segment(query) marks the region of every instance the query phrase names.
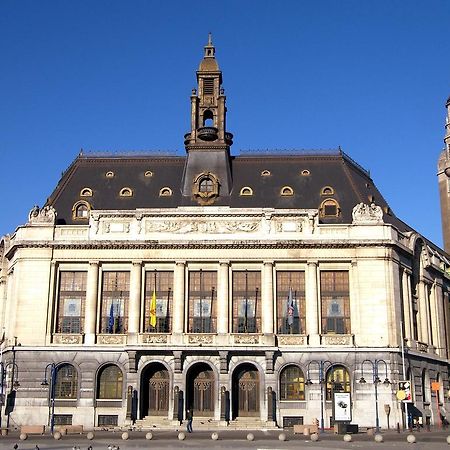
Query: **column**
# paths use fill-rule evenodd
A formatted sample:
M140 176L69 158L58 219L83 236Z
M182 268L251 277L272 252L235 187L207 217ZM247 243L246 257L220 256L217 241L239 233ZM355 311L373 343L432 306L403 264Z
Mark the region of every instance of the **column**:
M418 298L419 306L419 316L420 320L419 339L420 342L428 344L429 343L428 338L428 318L427 297L426 288L425 284L423 280L421 280L418 285L418 290L419 300Z
M175 265L174 276L173 299L173 334L182 334L184 329L184 308L185 286L185 261L176 261Z
M263 271L262 288L262 307L261 311L262 323L262 334L274 334L273 318L274 320L273 309L273 261L264 261Z
M432 326L432 331L431 329L432 337L431 335L433 346L437 348L441 347L439 338L440 334L440 323L438 314L437 293L438 286L434 283L431 287L429 302L430 300L430 309L431 315L430 319ZM437 353L439 354L439 349Z
M435 283L435 295L436 307L437 321L439 325L437 333L437 337L438 339L435 344L438 348L437 354L445 358L446 356L446 343L445 336L446 338L445 327L445 319L446 315L443 309L444 302L441 281Z
M142 272L142 265L140 261L133 261L130 276L130 292L128 318L128 329L127 344L134 344L138 342L139 326L142 286L141 288Z
M405 334L404 338L406 338L410 343L413 338L412 326L411 307L411 302L412 300L410 296L409 281L409 275L404 268L402 271L402 286L403 308L403 314Z
M85 345L91 345L95 344L97 306L98 292L99 268L99 261L90 261L89 265L87 277L86 303L85 314Z
M319 324L319 306L318 289L317 282L318 284L317 273L318 263L315 261L309 261L307 264L306 280L305 287L306 315L306 334L309 335L309 345L316 346L320 345Z
M217 288L217 333L222 334L227 334L229 331L229 261L219 261L218 285Z

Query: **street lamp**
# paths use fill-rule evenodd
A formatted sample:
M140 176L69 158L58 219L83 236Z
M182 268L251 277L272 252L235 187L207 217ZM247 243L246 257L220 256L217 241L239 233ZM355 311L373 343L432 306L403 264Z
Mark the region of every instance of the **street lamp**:
M10 390L7 398L11 398L13 390L19 388L20 384L18 380L18 367L15 362L3 363L3 361L0 361L0 388L1 404L5 403L4 402L4 389L7 372L11 366L11 377ZM5 412L8 416L8 422L7 426L9 426L9 415L11 411L8 407L8 401L5 410ZM0 429L2 424L1 409L0 405Z
M365 359L361 364L361 377L359 382L363 384L367 382L364 377L364 364L368 363L371 365L372 369L373 382L375 389L375 402L376 424L376 432L379 432L380 428L379 420L378 405L378 384L382 382L378 375L379 371L379 365L384 363L385 371L385 379L382 383L387 387L390 383L387 374L387 363L383 359L379 359L371 360Z
M57 368L55 363L50 363L45 367L44 374L44 379L41 384L43 386L49 386L49 397L50 399L48 424L50 425L50 431L53 435L54 425L54 420L55 398L55 388L56 376ZM50 383L48 382L47 377L47 372L50 367Z
M320 393L321 415L321 432L324 433L324 397L323 393L324 389L324 385L326 381L325 376L325 370L333 365L330 360L311 360L307 366L307 379L305 383L308 386L313 384L313 383L310 377L310 368L312 364L317 365L319 373Z

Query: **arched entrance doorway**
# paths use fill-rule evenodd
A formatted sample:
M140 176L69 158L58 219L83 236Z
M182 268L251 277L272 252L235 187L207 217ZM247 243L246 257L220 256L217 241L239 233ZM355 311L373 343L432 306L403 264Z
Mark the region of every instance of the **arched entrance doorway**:
M260 415L260 403L259 399L260 395L260 386L258 370L251 364L242 364L236 368L233 374L232 387L232 407L233 419L240 417L254 417Z
M165 366L159 363L155 363L147 366L142 374L140 395L141 393L140 409L142 418L146 416L168 416L169 404L169 390L170 380L168 371Z
M187 385L186 408L187 410L189 408L193 410L194 416L200 416L209 417L214 415L214 382L215 380L214 373L210 366L204 363L200 363L194 365L189 371L187 375Z

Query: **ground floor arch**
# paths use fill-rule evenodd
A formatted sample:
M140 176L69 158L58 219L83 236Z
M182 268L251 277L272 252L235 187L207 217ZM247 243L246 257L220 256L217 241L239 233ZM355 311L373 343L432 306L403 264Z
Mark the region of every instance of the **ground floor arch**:
M169 411L170 385L170 379L168 370L162 363L150 363L142 372L141 378L140 401L140 413L141 417L152 416L167 416Z
M210 417L214 416L215 402L214 388L215 382L215 377L212 369L207 363L196 363L188 370L186 378L186 401L185 408L193 410L194 416L199 416Z
M256 417L260 415L260 379L258 370L253 364L245 363L238 366L234 371L232 377L232 418L235 419L239 417Z

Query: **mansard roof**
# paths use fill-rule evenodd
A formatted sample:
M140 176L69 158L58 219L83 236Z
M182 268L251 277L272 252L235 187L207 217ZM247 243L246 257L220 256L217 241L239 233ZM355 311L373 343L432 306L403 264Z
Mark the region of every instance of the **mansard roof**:
M408 228L394 216L385 200L366 171L340 150L331 151L265 152L246 152L230 158L232 178L232 189L229 196L219 196L211 206L228 206L233 208L318 209L326 199L334 199L341 212L337 217L324 217L319 220L323 223L347 224L352 222L352 211L355 204L376 202L383 209L385 222L396 224L402 231ZM57 213L57 224L81 223L79 219L74 219L72 209L78 201L87 201L93 210L131 210L143 208L175 208L179 206L199 206L194 196L182 196L182 188L186 157L167 154L148 153L137 155L103 154L80 154L63 175L47 203L55 208ZM160 195L165 188L169 188L170 195ZM129 189L128 195L120 195L124 188ZM83 196L83 189L92 195Z

